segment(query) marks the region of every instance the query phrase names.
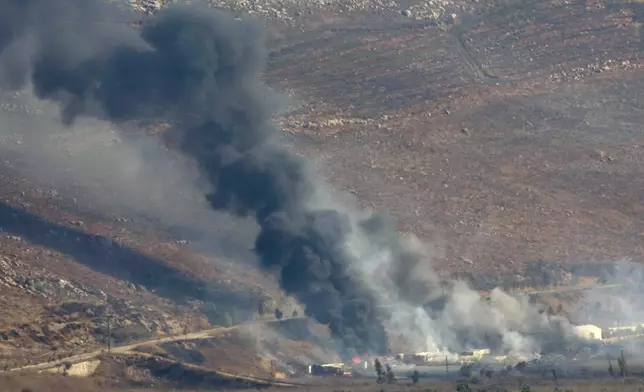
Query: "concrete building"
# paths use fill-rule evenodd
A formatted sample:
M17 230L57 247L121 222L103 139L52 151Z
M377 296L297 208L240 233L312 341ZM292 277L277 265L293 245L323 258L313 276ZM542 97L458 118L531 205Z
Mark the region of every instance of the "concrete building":
M641 329L641 323L640 325L636 324L632 325L613 326L606 328L610 333L629 332L636 332L640 327Z
M407 363L411 363L421 365L431 362L438 361L445 361L445 355L437 351L432 351L430 352L420 352L409 354L402 354L401 357L402 360Z
M344 363L329 363L327 364L314 364L309 366L309 374L314 376L337 375L344 375Z
M640 336L644 333L644 323L634 323L630 325L615 325L606 327L603 332L603 339L616 339L618 340L632 338Z
M488 348L483 348L481 349L475 349L466 351L459 353L458 361L462 363L469 362L473 362L482 360L484 356L489 355L492 351Z
M602 330L599 326L593 325L588 324L586 325L573 326L573 332L577 337L588 340L602 340Z

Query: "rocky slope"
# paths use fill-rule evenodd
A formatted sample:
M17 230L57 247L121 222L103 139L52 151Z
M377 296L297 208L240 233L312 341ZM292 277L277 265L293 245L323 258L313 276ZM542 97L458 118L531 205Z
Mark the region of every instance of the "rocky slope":
M518 281L525 275L525 265L539 258L566 263L643 258L644 210L642 206L642 139L640 7L637 3L533 0L529 6L519 2L403 1L266 1L221 1L212 4L264 18L271 55L266 79L290 97L286 111L278 120L285 132L284 141L296 152L313 158L323 175L339 187L356 195L365 206L388 211L398 218L402 231L413 231L432 247L433 263L441 272ZM0 292L6 304L0 312L0 357L7 363L17 363L105 346L107 323L124 340L205 327L222 322L225 312L238 322L250 318L262 299L289 310L297 307L280 293L273 281L225 252L212 252L213 242L250 244L230 223L211 216L197 206L173 215L164 192L182 182L175 177L164 179L173 186L150 185L150 194L127 193L127 199L137 212L112 202L110 177L100 170L101 149L120 144L107 129L98 141L63 133L45 140L28 133L1 132L3 160L0 181ZM5 93L0 106L5 129L10 129L17 117L46 118L49 109ZM31 166L25 150L38 146L65 150L71 159L47 162L46 176ZM82 186L58 180L74 162L100 162ZM149 13L164 3L138 1L124 4ZM40 148L31 157L54 151Z
M539 1L527 5L511 1L497 4L477 3L473 13L461 12L455 20L438 26L398 17L371 26L366 20L334 28L327 25L275 48L268 76L272 83L284 87L307 104L303 108L286 114L281 120L286 130L297 135L302 150L316 159L319 166L333 182L356 194L366 205L392 212L400 221L400 229L415 232L434 246L435 264L444 270L479 275L524 274L524 264L540 259L566 263L599 262L642 258L641 234L644 223L641 206L642 169L640 77L641 73L639 5L623 2Z

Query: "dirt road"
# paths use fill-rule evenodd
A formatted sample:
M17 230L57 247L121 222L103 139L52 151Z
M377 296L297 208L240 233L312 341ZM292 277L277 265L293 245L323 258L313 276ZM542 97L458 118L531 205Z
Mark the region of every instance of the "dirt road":
M292 319L305 319L305 317L297 317L280 320L275 320L238 325L228 328L222 327L185 334L144 341L122 346L113 347L110 352L114 354L122 354L134 351L138 347L151 344L158 344L181 341L203 339L216 336L216 335L250 325L268 324L277 323ZM103 349L87 353L76 355L58 360L28 365L7 370L10 371L33 370L42 370L56 367L68 363L76 363L90 360L96 358L107 351ZM524 294L537 294L558 293L575 291L598 290L605 290L619 288L625 285L614 284L610 285L556 287L551 289L522 292Z
M122 354L130 352L141 346L152 344L158 344L181 341L203 339L216 336L220 334L250 325L269 324L279 323L286 320L297 319L305 319L305 317L295 317L279 320L275 320L236 325L232 327L222 327L185 334L144 341L122 346L113 347L109 352L113 354ZM106 353L106 348L88 353L81 354L68 357L58 360L23 366L6 370L9 371L35 370L43 370L60 366L66 363L75 363L87 361L96 358L101 355Z

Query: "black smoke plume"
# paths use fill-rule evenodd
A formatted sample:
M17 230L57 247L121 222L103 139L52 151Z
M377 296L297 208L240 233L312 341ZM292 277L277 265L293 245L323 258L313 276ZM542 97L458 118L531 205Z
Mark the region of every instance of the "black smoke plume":
M347 350L362 352L369 350L384 352L387 348L386 333L374 309L374 294L349 272L352 263L345 250L345 242L352 229L350 219L338 211L311 209L304 204L315 190L316 182L312 180L305 163L273 142L272 137L277 132L271 120L276 111L276 100L262 80L267 55L260 27L202 6L170 6L144 22L140 28L128 26L115 9L97 0L0 0L0 81L8 88L21 88L30 82L38 98L55 101L60 105L62 121L68 125L81 116L101 118L118 125L139 121L167 122L173 127L166 135L185 153L197 161L202 173L212 185L212 192L206 196L213 208L255 217L261 229L255 247L264 268L279 270L282 288L306 304L307 313L329 327Z

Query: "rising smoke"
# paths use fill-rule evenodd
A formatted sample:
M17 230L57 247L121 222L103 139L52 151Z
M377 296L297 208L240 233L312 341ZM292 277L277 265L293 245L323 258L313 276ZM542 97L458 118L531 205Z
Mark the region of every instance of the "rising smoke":
M166 121L173 125L166 138L198 163L201 173L213 186L206 198L214 209L224 209L239 215L253 215L262 228L255 247L264 267L279 269L282 287L306 304L307 312L329 327L348 349L386 351L386 338L382 324L370 310L373 299L368 288L349 274L342 247L350 227L347 217L334 210L311 210L303 205L315 189L310 173L302 160L286 152L272 141L275 129L271 121L277 107L275 98L261 80L266 54L260 29L254 24L241 22L205 7L171 7L146 22L139 31L104 20L110 11L98 1L76 0L56 2L44 1L19 2L3 1L3 35L0 39L19 67L5 66L3 75L9 86L18 88L30 80L38 97L60 103L63 123L71 124L80 116L90 116L121 124L131 121Z
M291 154L275 142L276 129L271 121L280 103L262 80L267 55L260 28L256 24L238 20L204 6L172 6L161 11L137 29L121 23L114 8L98 0L0 0L0 80L7 88L22 88L29 82L38 98L58 103L63 124L70 125L86 116L108 121L122 128L132 122L166 122L172 126L163 134L166 143L194 160L210 187L205 198L213 209L255 218L260 228L254 247L262 266L278 272L282 288L305 304L307 313L328 327L347 352L388 351L387 328L403 331L414 344L456 350L472 344L486 343L511 350L535 351L541 348L535 335L562 334L534 309L497 290L489 303L462 283L443 285L428 264L429 256L414 237L400 237L391 219L311 201L323 194L323 187L304 160ZM426 307L427 303L442 303L439 307Z

